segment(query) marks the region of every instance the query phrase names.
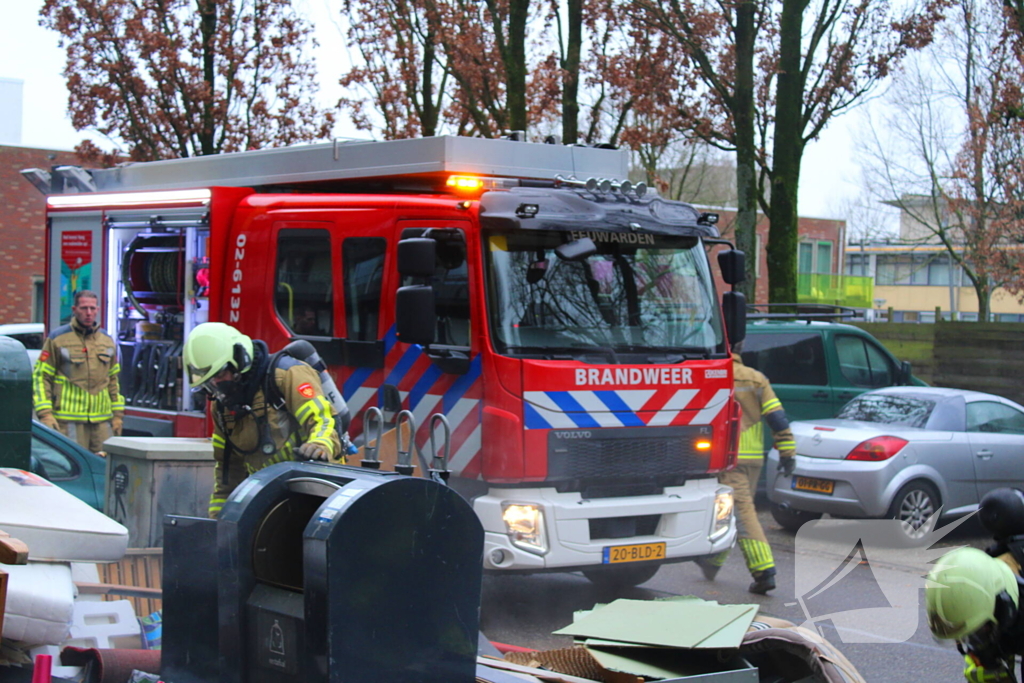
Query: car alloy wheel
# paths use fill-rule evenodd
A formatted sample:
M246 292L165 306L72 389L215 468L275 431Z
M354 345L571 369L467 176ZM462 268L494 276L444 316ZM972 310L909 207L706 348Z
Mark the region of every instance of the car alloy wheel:
M911 485L897 496L890 516L899 520L905 534L912 539L920 539L927 535L934 527L936 520L932 518L938 510L937 496L928 485L921 483Z

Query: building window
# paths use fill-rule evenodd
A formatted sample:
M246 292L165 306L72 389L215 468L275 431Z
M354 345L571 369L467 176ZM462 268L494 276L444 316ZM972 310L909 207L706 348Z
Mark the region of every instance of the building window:
M878 254L876 264L876 284L884 285L949 286L951 279L951 269L949 259L946 255L904 254Z
M845 274L849 276L864 277L870 275L870 255L861 253L848 253L846 257L846 263Z
M798 259L798 273L832 274L832 242L826 241L818 242L804 242L799 244Z
M32 298L32 322L44 322L45 283L43 276L32 276L33 293Z

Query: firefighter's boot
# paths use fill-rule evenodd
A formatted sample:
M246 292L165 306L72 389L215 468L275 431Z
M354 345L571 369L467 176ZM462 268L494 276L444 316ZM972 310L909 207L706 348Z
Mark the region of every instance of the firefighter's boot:
M694 562L701 570L706 580L710 581L714 581L724 562L728 555L727 551L714 556L708 557L699 557Z
M748 591L752 593L763 595L776 588L776 583L775 579L776 573L776 569L773 567L762 571L752 573L754 580L749 586Z

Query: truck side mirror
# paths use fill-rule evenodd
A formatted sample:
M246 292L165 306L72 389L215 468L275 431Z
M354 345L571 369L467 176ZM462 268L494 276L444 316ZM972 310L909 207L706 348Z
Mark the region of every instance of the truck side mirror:
M719 266L724 282L730 285L734 285L745 281L745 255L743 251L732 249L728 249L718 253L718 258ZM745 307L744 309L744 320L745 318Z
M404 343L426 346L434 342L437 323L437 319L433 287L426 285L412 285L399 288L396 294L396 333L398 340Z
M402 276L421 277L432 277L435 271L436 253L436 243L434 239L428 238L407 238L399 241L397 248L397 263L398 271Z
M727 336L731 346L744 340L746 335L746 297L740 292L725 292L723 296L723 313Z

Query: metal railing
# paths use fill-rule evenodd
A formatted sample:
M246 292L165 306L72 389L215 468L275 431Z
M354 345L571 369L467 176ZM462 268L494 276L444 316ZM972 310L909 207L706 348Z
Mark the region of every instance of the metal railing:
M872 308L874 282L872 277L849 276L836 274L799 273L797 277L798 303L819 304L830 304L856 308Z

